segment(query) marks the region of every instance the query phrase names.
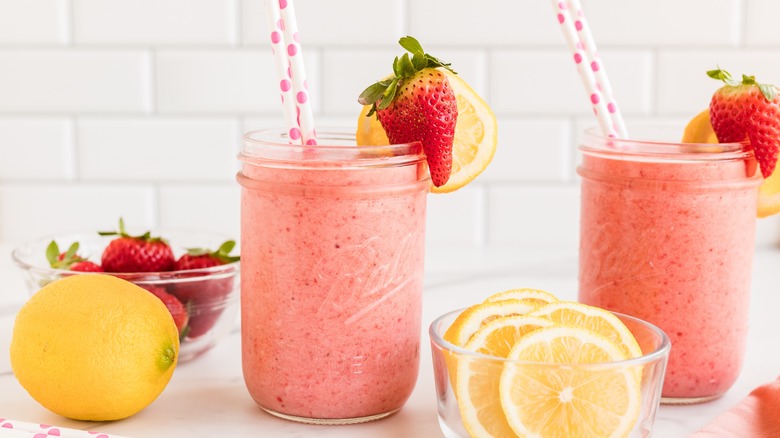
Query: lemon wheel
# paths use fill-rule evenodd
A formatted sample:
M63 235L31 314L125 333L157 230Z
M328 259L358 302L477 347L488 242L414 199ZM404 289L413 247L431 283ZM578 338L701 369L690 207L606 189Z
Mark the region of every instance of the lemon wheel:
M523 336L510 352L509 358L515 360L507 363L501 374L499 386L501 406L511 429L519 436L587 436L624 437L628 435L636 423L641 406L641 391L637 373L632 368L603 366L591 367L586 364L605 364L629 358L618 343L589 330L576 327L557 326L539 329Z

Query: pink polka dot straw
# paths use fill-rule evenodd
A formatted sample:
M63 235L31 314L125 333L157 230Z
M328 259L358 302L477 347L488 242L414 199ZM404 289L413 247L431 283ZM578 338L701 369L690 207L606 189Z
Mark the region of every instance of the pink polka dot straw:
M609 82L604 65L598 54L595 43L586 20L579 0L552 0L560 26L570 50L573 54L573 59L587 93L603 134L619 138L627 138L627 131Z
M317 143L309 91L307 85L302 50L299 37L293 0L265 0L268 25L270 32L270 40L276 63L282 102L287 132L291 143L298 143L308 145L316 145Z
M8 436L10 438L14 437L25 438L50 438L54 437L67 438L124 438L117 435L67 428L56 426L0 418L0 437Z

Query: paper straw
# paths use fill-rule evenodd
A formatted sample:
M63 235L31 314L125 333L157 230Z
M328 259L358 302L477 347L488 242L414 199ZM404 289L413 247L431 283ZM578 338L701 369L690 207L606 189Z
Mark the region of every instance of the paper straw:
M627 138L627 131L617 103L612 94L612 89L607 77L604 66L598 55L594 40L587 25L579 0L552 0L562 32L572 54L578 71L586 90L603 134L608 136L620 138Z
M303 145L317 145L316 134L313 119L311 101L308 89L302 51L293 0L266 0L267 9L275 9L269 16L276 16L277 12L281 18L282 41L285 48L283 52L286 56L288 63L284 64L288 68L287 76L292 79L292 91L296 108L296 119L299 130L295 131L296 127L290 128L290 136L294 141L300 138Z
M295 142L294 139L299 140L301 136L299 126L296 115L296 106L294 97L292 80L290 76L290 64L286 54L286 47L283 30L284 24L277 3L275 6L276 0L266 0L266 15L269 29L271 30L270 39L272 51L274 55L278 78L286 130L291 143Z
M73 429L43 424L32 423L15 420L0 418L0 437L38 438L58 436L62 438L124 438L117 435Z
M590 27L582 8L580 0L568 0L570 10L574 11L578 18L575 22L575 26L581 39L584 43L585 51L590 55L591 61L591 69L595 74L597 83L601 86L602 91L607 102L607 106L620 138L627 138L627 129L613 92L604 64L597 49L595 41L590 30Z

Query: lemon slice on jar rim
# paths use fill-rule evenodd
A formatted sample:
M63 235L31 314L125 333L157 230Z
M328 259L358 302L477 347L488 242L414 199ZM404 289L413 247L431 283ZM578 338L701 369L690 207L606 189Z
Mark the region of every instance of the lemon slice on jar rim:
M448 182L440 187L431 186L432 193L446 193L454 191L466 185L487 168L495 153L497 142L497 122L494 114L488 105L462 78L445 69L440 69L447 77L457 100L458 115L455 131L452 154L452 169ZM375 114L366 118L371 106L364 106L358 118L358 125L356 133L357 145L388 145L389 141L385 132Z
M759 187L758 200L757 217L764 218L775 214L780 213L780 171L776 170L769 177L765 179ZM718 143L718 140L710 121L709 110L707 109L696 115L686 126L684 132L682 141L686 143Z

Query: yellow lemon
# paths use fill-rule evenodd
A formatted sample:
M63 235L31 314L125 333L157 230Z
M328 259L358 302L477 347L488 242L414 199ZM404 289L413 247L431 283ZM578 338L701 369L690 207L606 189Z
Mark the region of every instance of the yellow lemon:
M102 421L122 419L135 414L155 400L169 382L178 360L179 343L176 325L166 307L158 298L134 284L111 276L86 274L67 277L48 284L38 291L18 312L14 325L10 349L12 369L20 384L43 406L60 415L79 420Z
M769 177L765 179L759 187L757 217L762 218L776 214L780 212L780 171L776 170ZM685 129L682 141L688 143L718 143L717 137L712 127L709 115L709 110L704 110L693 118L688 124Z
M457 75L445 69L439 70L447 76L457 100L458 115L455 130L452 154L452 168L450 177L447 183L439 187L432 186L431 191L435 193L446 193L459 189L473 180L489 165L495 153L497 142L497 125L495 115L485 101L462 79ZM365 117L371 107L364 106L358 118L358 127L356 133L357 145L381 145L390 144L386 134L375 114L370 117Z
M591 366L577 366L581 364L603 364L628 359L627 355L620 344L589 330L577 327L555 326L535 330L520 338L510 352L508 358L514 360L506 363L500 377L499 391L502 408L510 427L518 436L551 437L577 436L620 437L627 436L637 421L641 405L640 382L636 370L629 367Z

